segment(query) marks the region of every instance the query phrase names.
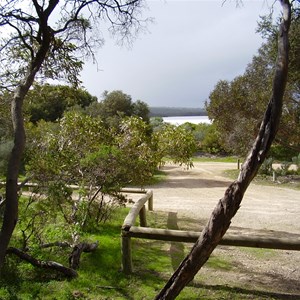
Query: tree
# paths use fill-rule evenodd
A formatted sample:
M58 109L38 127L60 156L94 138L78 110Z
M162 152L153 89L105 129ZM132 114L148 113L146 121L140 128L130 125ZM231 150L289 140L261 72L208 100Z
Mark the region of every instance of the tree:
M231 81L219 81L209 96L210 102L206 104L208 114L221 134L223 142L227 150L237 154L244 155L252 144L259 129L262 114L268 101L268 96L271 92L273 70L276 63L276 40L278 32L268 17L264 17L260 23L259 30L267 40L259 50L258 55L254 56L243 75L237 77ZM295 9L293 13L293 17L291 21L290 38L290 68L284 101L283 114L278 133L276 137L274 145L293 150L291 154L300 152L300 130L299 113L300 109L299 94L299 69L300 53L299 49L300 39L299 12Z
M103 94L103 99L98 103L94 103L86 109L87 113L95 117L99 117L106 123L108 127L118 128L121 121L124 117L136 116L142 118L142 121L149 122L149 109L148 105L144 102L140 100L133 102L131 96L126 94L119 90L116 90L111 92L105 91Z
M17 183L20 165L25 147L25 133L23 119L23 103L26 96L35 79L40 78L49 78L69 81L78 84L78 74L82 66L82 59L88 55L93 56L93 51L96 46L101 46L103 41L96 28L102 20L108 20L111 32L120 35L122 39L129 38L141 28L141 24L138 18L142 4L142 0L122 1L108 1L94 0L88 1L68 0L61 3L57 0L40 1L34 0L26 2L17 0L5 0L1 6L0 11L1 39L1 61L0 88L12 91L11 107L13 128L14 144L8 164L6 183L6 201L4 215L0 235L0 269L4 263L5 253L17 220L18 212L18 187Z
M291 18L291 6L289 0L281 0L283 12L282 20L278 37L278 58L274 76L272 93L263 118L257 137L247 158L241 169L238 179L231 184L227 189L223 197L218 203L214 209L208 222L197 241L188 255L183 261L157 296L156 299L175 299L180 292L193 278L200 269L205 263L224 235L229 227L232 219L238 210L244 194L250 183L257 173L267 154L278 130L283 103L283 97L287 80L288 70L288 35Z
M92 96L85 90L80 88L76 88L65 85L55 85L45 84L43 85L35 84L33 89L30 90L27 95L25 100L24 111L25 116L28 116L28 121L35 123L42 119L46 121L55 121L61 118L64 112L74 107L78 107L83 109L88 106L92 103L97 101L97 98Z
M10 105L9 100L8 93L2 93L0 96L0 125L1 123L0 130L0 175L4 175L6 174L7 166L7 162L10 151L11 151L13 142L12 137L12 124L11 119L6 117L10 114Z
M26 249L32 249L38 245L44 249L44 245L67 245L73 249L70 255L70 268L75 269L79 266L78 248L87 250L94 249L96 243L87 243L83 237L85 233L92 229L98 228L99 223L107 221L116 207L123 205L128 201L120 191L121 188L130 184L142 185L150 179L157 167L159 157L155 152L157 147L156 141L152 141L151 131L148 124L136 117L130 117L122 120L117 135L114 130L106 129L103 122L98 118L94 118L82 113L72 111L65 113L64 117L57 122L46 122L42 120L35 125L31 123L27 124L27 136L28 140L26 174L37 185L29 199L22 199L21 212L19 219L18 228L22 233L22 238L16 236L20 248L13 248L13 253L17 254ZM53 223L59 226L57 234L47 235L49 228ZM75 276L77 272L65 268L61 268L67 276L69 272ZM72 184L78 187L75 192L71 189ZM27 250L25 254L29 255L31 251ZM30 262L35 261L32 256Z
M148 105L144 102L140 100L137 100L137 101L133 103L133 115L142 118L142 120L148 123L150 122L149 116L150 110Z
M184 126L177 126L169 124L164 123L164 125L158 130L154 132L154 136L158 139L158 146L161 159L161 163L163 163L162 159L164 158L169 160L175 163L175 164L184 165L188 168L194 166L191 159L196 150L196 145L195 140L193 134L185 129Z

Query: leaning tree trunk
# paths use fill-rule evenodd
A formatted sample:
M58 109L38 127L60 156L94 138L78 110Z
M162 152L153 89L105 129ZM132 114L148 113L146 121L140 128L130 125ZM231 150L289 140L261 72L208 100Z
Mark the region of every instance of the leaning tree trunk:
M258 135L248 156L240 172L238 179L231 184L227 189L222 199L220 199L216 207L215 207L207 224L188 256L183 260L178 268L171 277L165 286L156 297L155 299L175 299L182 289L190 282L205 263L224 235L229 227L232 219L238 210L244 194L247 188L263 162L268 152L276 134L279 125L282 107L283 96L286 84L288 71L288 33L290 24L291 12L291 7L288 0L280 0L283 11L283 18L280 27L278 39L278 45L277 64L273 82L273 88L272 95L264 116Z

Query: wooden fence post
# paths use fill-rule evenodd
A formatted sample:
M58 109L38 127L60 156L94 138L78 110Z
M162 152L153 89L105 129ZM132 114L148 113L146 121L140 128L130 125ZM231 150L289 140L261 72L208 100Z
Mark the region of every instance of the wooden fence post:
M122 269L125 274L131 274L133 271L132 261L131 244L131 238L122 235L122 243L121 247L122 251Z
M148 200L148 209L149 211L153 211L153 193L152 191L151 195Z
M140 225L142 227L147 227L146 211L145 205L144 204L139 213Z

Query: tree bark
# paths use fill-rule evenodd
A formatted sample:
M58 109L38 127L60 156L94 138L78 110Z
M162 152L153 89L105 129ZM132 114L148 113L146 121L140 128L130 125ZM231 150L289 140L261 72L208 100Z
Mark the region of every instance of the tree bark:
M280 0L283 11L283 18L280 27L278 39L278 45L277 64L274 77L272 95L264 116L258 135L248 156L241 170L237 180L232 183L227 189L222 199L220 199L216 207L215 207L207 224L188 256L185 258L155 299L175 299L182 289L190 282L205 263L224 235L229 227L232 219L238 210L244 194L251 181L255 177L269 150L278 129L281 114L283 97L287 80L288 68L288 34L291 16L291 7L288 0Z
M60 0L50 1L48 8L43 12L37 2L34 2L38 14L40 19L40 28L42 35L42 40L36 53L36 54L28 64L28 70L23 80L21 80L15 91L11 106L11 113L13 126L14 142L13 148L11 152L7 168L5 204L4 216L0 234L0 272L4 263L6 252L14 229L17 222L18 214L18 176L25 145L25 133L23 117L23 101L33 83L34 80L37 73L40 69L44 61L51 44L52 32L47 23L50 15Z
M94 242L96 243L80 243L74 246L73 250L69 257L69 264L72 269L79 269L80 259L82 252L92 252L96 250L98 246L98 242Z
M14 254L20 258L28 262L34 266L46 269L50 269L55 270L61 273L70 278L74 278L78 276L77 272L74 269L66 267L56 262L50 261L45 261L39 260L33 257L27 253L18 249L13 247L9 247L7 250L8 255L9 254Z

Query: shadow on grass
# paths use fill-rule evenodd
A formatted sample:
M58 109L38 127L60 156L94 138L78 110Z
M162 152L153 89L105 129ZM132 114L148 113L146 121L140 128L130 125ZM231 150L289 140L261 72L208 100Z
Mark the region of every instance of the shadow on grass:
M184 248L185 248L183 243L179 242L171 242L170 248L169 251L170 254L172 267L174 271L176 270L181 262L184 258L185 257ZM167 224L167 228L170 229L175 230L179 230L179 228L177 222L178 221L176 212L169 212L168 215Z

